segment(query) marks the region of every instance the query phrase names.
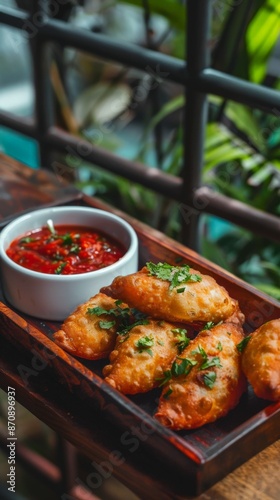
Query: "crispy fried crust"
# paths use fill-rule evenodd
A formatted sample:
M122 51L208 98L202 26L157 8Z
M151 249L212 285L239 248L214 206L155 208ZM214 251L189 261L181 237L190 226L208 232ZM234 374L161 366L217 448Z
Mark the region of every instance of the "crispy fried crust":
M53 339L57 344L72 354L79 357L89 359L99 359L107 357L114 347L116 339L117 322L109 329L100 328L100 321L111 321L113 316L104 314L98 316L87 312L89 308L100 307L107 310L116 307L114 299L102 293L98 293L76 309L63 323L60 330L54 334ZM126 304L122 304L121 307L127 307Z
M111 364L104 367L103 374L107 382L124 394L133 394L146 392L158 386L163 375L164 371L168 369L178 353L178 334L176 334L176 327L168 322L149 319L149 324L136 326L130 331L129 335L125 340L119 335L115 348L110 355L110 360ZM152 346L145 348L137 347L139 340L145 338L151 339Z
M164 425L175 430L193 429L214 421L224 416L237 405L242 394L246 390L247 384L241 369L241 356L235 346L244 338L241 325L235 321L231 321L200 332L179 357L198 363L191 368L189 373L173 377L163 390L155 417ZM221 366L213 366L205 369L201 368L205 360L199 349L203 348L209 361L217 357ZM207 385L212 373L216 373L212 388ZM179 359L178 364L182 363Z
M244 372L256 395L259 397L267 400L276 401L280 400L280 319L275 319L264 324L252 333L249 341L242 354L242 367Z
M232 300L225 288L217 284L214 278L191 269L190 272L202 276L201 282L192 282L184 283L184 291L181 293L177 293L177 289L170 290L169 286L169 282L150 275L146 267L140 271L126 276L120 276L114 279L111 285L101 289L102 292L112 297L121 299L128 303L130 307L136 307L141 311L152 317L174 322L203 322L212 321L216 323L227 318L233 314L236 306L235 301Z

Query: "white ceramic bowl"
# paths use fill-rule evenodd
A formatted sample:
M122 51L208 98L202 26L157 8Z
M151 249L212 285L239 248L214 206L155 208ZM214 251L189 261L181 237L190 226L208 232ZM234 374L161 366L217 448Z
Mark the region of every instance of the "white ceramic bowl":
M79 304L83 303L98 292L102 286L109 285L116 276L136 272L138 265L138 241L136 233L126 221L117 216L105 211L88 207L71 206L69 207L57 207L37 210L17 218L6 226L0 234L0 246L1 280L4 294L8 302L18 310L32 316L43 319L58 321L64 320ZM121 242L127 250L124 256L116 262L104 268L82 274L62 275L47 274L27 269L12 261L7 255L6 251L12 241L31 230L37 229L45 225L48 219L52 219L55 225L77 225L89 227L103 232Z

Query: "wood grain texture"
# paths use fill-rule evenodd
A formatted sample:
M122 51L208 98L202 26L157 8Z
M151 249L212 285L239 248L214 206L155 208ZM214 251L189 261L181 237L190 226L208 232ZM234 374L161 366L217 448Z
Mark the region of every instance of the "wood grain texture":
M45 169L32 169L25 166L19 162L6 156L0 152L0 227L2 227L16 215L24 213L32 209L45 207L66 203L80 197L80 193L72 186L68 184L61 176L52 173Z

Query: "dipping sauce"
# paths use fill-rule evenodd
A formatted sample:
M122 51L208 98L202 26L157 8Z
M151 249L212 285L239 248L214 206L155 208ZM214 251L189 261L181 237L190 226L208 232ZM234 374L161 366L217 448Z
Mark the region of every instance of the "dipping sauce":
M6 252L9 258L21 266L34 271L49 274L60 274L67 275L85 273L106 267L116 262L125 254L126 250L123 245L112 238L99 231L95 231L90 228L79 226L68 226L57 225L53 231L47 226L29 232L14 240L10 245Z

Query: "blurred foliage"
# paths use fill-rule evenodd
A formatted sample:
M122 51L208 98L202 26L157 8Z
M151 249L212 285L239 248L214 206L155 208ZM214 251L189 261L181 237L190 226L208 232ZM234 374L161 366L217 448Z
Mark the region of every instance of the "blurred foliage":
M270 114L209 95L209 110L204 152L203 183L224 194L271 214L280 215L280 109L272 109ZM87 112L93 107L84 99L87 121L79 124L81 134L89 140L102 130L99 146L105 139L107 147L118 154L117 140L120 132L133 123L142 131L142 136L135 146L136 151L133 159L149 165L154 157L154 166L174 175L181 175L183 154L182 113L185 103L183 89L162 79L156 80L154 75L119 67L109 66L99 61L91 61L91 68L98 68L98 77L93 81L104 86L103 107L98 119L91 114L91 121ZM273 57L279 57L280 7L278 0L244 0L240 2L213 0L212 36L210 40L212 67L229 74L256 83L280 90L280 72L275 65L272 69ZM278 246L233 225L222 226L221 231L212 231L214 223L219 229L219 220L203 217L202 254L217 263L276 298L280 299L280 259ZM77 182L78 186L87 192L98 196L175 238L180 240L181 228L180 210L177 204L126 180L110 174L95 166L83 163ZM90 11L98 18L103 31L113 24L115 9L135 8L141 25L133 41L157 51L183 58L185 51L186 2L177 0L131 0L100 2L92 0L95 7ZM119 85L126 86L124 105L114 113L111 105L109 116L109 126L101 121L110 103L110 94L119 91ZM74 168L74 160L68 154L68 163ZM126 26L125 10L121 10L124 26ZM91 90L91 102L94 102L94 86ZM84 91L89 92L88 85Z

